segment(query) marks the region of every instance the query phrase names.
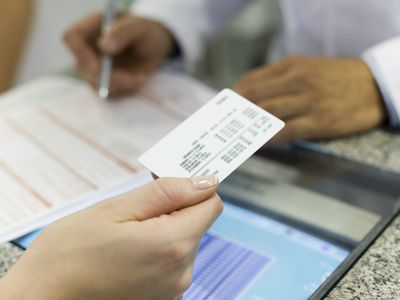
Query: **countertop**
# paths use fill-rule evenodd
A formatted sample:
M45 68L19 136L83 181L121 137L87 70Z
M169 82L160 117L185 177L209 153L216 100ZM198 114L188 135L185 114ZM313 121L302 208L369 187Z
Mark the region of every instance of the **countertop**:
M326 299L332 300L342 299L367 300L371 299L378 300L396 300L400 299L400 215L349 272ZM400 133L391 133L379 130L370 133L323 144L326 149L338 155L394 172L400 173Z
M331 300L335 299L358 299L363 300L372 299L376 300L381 299L400 299L400 215L358 262L354 267L331 293L327 299ZM332 142L322 143L323 148L327 151L352 159L390 171L400 173L400 133L392 133L380 130L376 130L369 133ZM6 273L9 268L13 265L23 252L10 244L5 244L0 247L0 277Z

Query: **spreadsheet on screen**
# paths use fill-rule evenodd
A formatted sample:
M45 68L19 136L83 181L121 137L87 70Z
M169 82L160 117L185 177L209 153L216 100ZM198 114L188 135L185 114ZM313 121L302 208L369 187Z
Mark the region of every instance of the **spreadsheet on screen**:
M203 237L195 263L192 287L183 295L186 300L199 299L275 299L286 300L307 299L318 287L338 266L348 255L349 251L290 226L240 207L225 202L225 208L223 213L207 234Z

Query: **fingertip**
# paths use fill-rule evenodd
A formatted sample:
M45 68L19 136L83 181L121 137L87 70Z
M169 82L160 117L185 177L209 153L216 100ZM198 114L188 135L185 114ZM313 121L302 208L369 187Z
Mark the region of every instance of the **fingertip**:
M222 200L218 194L215 194L215 200L214 200L216 205L216 209L215 209L217 217L221 215L224 209L224 205Z

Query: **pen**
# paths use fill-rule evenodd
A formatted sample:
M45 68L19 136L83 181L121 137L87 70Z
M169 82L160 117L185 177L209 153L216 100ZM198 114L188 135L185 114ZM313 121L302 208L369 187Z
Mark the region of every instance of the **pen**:
M107 54L103 54L101 60L101 71L99 79L99 88L98 93L100 98L106 100L109 95L109 88L111 75L112 71L113 61L111 55ZM108 31L111 27L113 23L115 17L116 11L116 7L115 0L108 0L107 3L102 25L102 32L103 34Z

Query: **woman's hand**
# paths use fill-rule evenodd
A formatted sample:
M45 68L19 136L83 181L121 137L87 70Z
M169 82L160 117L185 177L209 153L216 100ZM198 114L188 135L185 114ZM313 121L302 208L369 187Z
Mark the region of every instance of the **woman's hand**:
M203 234L221 213L223 205L216 193L218 182L213 176L193 179L160 179L131 193L102 203L61 220L46 228L9 273L0 282L0 296L1 300L14 299L97 299L176 299L190 286L194 262L199 241Z

